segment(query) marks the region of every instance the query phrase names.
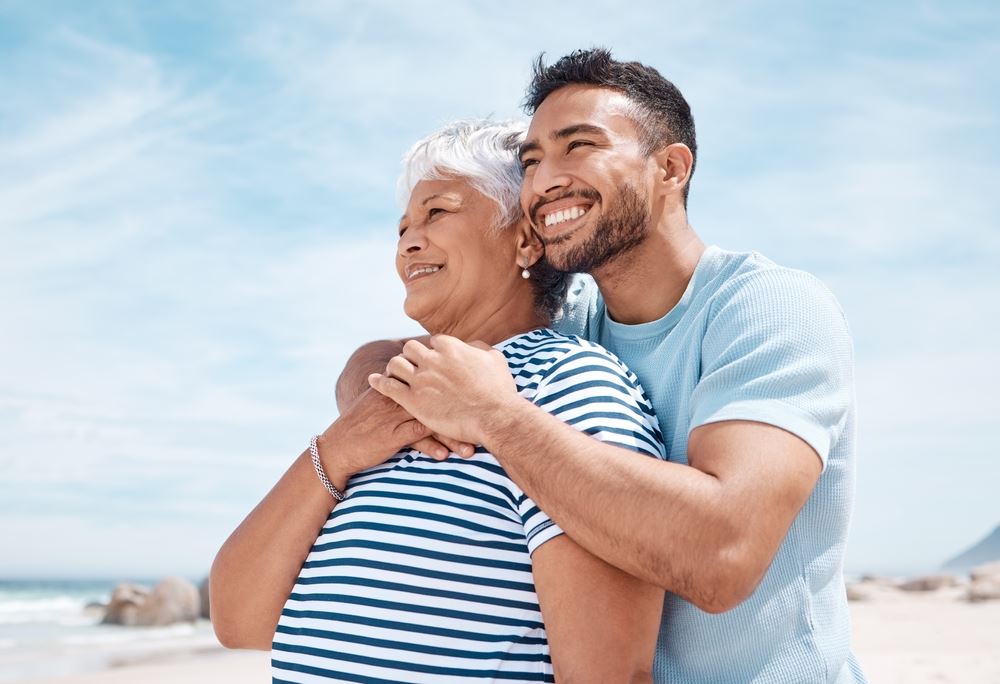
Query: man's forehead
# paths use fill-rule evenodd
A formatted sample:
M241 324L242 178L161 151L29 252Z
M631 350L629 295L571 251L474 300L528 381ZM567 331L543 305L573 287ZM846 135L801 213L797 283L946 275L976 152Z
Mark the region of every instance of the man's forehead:
M581 84L574 84L556 90L543 101L533 116L526 136L529 141L544 136L550 136L567 126L590 125L604 127L611 127L621 124L621 119L632 121L632 112L634 107L630 99L622 92L605 87Z

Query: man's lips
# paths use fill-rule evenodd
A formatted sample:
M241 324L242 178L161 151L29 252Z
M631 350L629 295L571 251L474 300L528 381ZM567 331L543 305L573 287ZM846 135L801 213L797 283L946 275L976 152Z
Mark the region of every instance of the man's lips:
M596 192L589 192L577 191L559 198L545 202L538 201L532 208L531 215L535 226L539 228L552 228L564 223L572 222L586 215L600 197Z
M549 228L573 221L586 215L591 205L580 204L576 204L565 208L541 213L539 217L539 221L545 228Z

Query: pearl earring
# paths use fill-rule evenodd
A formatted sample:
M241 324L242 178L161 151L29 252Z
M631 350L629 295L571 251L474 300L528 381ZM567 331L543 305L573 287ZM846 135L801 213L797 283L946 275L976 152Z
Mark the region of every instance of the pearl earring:
M530 272L528 269L528 262L526 258L524 267L522 271L521 275L523 279L527 279L530 278Z

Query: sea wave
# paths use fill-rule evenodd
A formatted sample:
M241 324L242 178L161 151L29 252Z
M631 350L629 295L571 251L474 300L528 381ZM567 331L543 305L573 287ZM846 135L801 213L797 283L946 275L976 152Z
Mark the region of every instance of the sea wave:
M0 601L0 624L51 623L70 625L75 624L85 624L93 620L86 617L84 610L87 602L79 598L67 596L56 596L36 599L19 599Z
M162 627L126 628L112 628L116 630L94 633L76 634L65 636L59 639L59 643L67 645L119 645L137 642L148 643L158 641L179 640L186 640L200 632L193 623L185 623Z

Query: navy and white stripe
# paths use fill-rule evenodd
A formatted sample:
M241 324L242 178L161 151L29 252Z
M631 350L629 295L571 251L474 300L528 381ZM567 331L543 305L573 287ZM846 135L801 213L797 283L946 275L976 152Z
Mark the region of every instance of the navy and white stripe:
M334 509L309 555L281 615L273 643L272 681L301 683L333 681L376 683L446 684L478 680L509 682L554 682L545 632L532 578L530 553L563 532L513 483L492 455L480 447L470 460L453 457L441 463L408 448L383 464L358 474L349 483L346 500ZM663 459L662 441L652 408L635 378L614 356L595 344L546 329L518 335L496 346L505 354L520 395L596 438Z

